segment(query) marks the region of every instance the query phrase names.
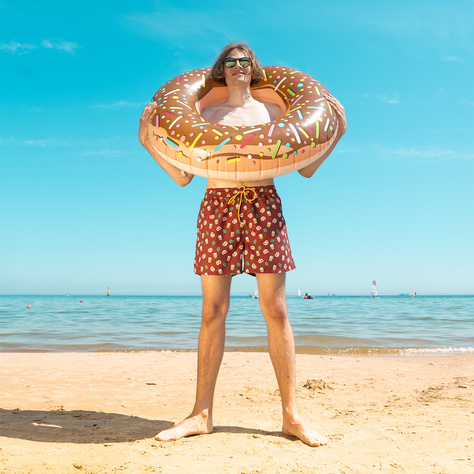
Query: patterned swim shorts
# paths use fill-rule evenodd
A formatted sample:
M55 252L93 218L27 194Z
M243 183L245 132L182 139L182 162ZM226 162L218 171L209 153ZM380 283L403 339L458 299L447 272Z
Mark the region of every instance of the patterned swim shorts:
M237 188L215 188L207 189L200 208L197 226L197 239L194 272L201 275L235 275L243 272L253 275L257 273L280 273L289 271L295 268L288 239L285 220L282 213L281 202L274 186L265 186L250 188L241 187Z

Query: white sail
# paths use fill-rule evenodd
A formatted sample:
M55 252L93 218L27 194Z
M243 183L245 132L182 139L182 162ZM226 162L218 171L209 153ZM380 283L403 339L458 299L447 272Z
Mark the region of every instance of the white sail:
M375 279L372 283L372 290L371 295L372 293L372 298L379 298L378 293L376 282Z

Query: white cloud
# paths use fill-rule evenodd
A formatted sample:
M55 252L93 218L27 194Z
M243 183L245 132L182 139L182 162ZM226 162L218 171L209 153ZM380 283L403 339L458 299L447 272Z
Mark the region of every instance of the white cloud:
M44 40L44 38L41 42L41 46L48 49L53 49L73 54L80 46L76 43L70 42L63 40Z
M407 158L411 157L430 158L448 158L456 156L456 152L452 150L448 149L433 148L427 149L419 149L413 147L409 148L381 148L382 152L387 155L391 155L395 157L403 157Z
M24 54L39 48L50 49L58 51L65 52L70 54L74 54L78 48L82 47L76 43L67 41L60 39L54 39L52 40L42 39L39 46L37 45L26 43L20 43L12 39L9 43L0 44L0 51L3 51L15 54Z
M42 40L41 43L42 46L46 48L53 48L53 47L52 43L48 40Z
M0 137L0 146L8 146L10 145L22 147L37 147L41 148L52 147L60 147L69 145L69 141L65 140L59 140L51 138L41 139L18 139L14 137L6 138Z
M465 61L465 60L455 56L448 56L443 58L444 61L453 62L459 62L464 63Z
M121 149L111 149L107 147L100 149L86 150L81 153L81 156L95 156L112 157L125 154L125 150Z
M389 161L420 160L441 161L445 160L466 159L474 159L474 153L470 150L457 150L446 148L400 147L392 147L387 145L373 144L361 145L363 144L342 144L336 148L339 153L353 157L356 156L370 156L376 159Z
M33 139L17 138L13 136L6 138L0 136L0 147L4 147L33 149L47 149L66 148L68 154L76 154L83 157L115 157L126 153L130 155L136 147L136 141L135 136L127 138L119 137L113 137L94 139L87 139L79 140L72 138L63 138L59 139L53 138L45 138ZM115 148L110 148L109 143L116 145Z
M0 45L0 51L4 51L12 53L16 53L23 54L29 52L29 51L37 48L37 46L31 44L25 43L21 43L14 41L16 40L11 40L8 44L4 43Z
M370 94L364 93L364 97L370 100L375 100L380 103L385 103L394 105L398 105L399 104L399 100L398 91L396 91L389 94L385 93L379 94Z
M447 149L448 148L417 148L413 147L407 148L394 148L387 146L373 144L366 147L374 153L374 155L384 159L396 160L411 159L430 160L434 161L458 159L474 159L474 154L472 151Z
M146 103L144 102L131 102L124 100L120 100L118 101L113 103L105 104L100 103L93 106L92 107L96 109L100 109L103 110L119 108L124 107L145 107Z

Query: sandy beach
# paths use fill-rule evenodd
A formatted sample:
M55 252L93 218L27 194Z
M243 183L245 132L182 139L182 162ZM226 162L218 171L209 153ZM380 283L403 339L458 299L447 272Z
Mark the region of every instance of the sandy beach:
M168 428L188 414L194 400L196 354L192 352L104 353L1 353L1 428L0 473L149 473L196 472L249 474L274 473L474 473L474 360L472 356L420 357L378 357L297 355L297 380L299 409L304 418L331 441L327 447L311 448L280 432L280 401L268 353L226 352L217 385L213 434L188 438L173 442L156 442L153 437L158 431Z

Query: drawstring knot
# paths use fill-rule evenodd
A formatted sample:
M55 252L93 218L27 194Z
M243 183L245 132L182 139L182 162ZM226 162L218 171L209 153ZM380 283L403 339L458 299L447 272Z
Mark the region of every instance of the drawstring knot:
M245 201L250 202L254 201L257 197L257 193L254 188L246 188L245 186L241 186L237 192L229 199L228 204L232 204L239 196L238 213L238 220L241 225L241 219L240 215L241 211L240 212L242 202L245 198Z

